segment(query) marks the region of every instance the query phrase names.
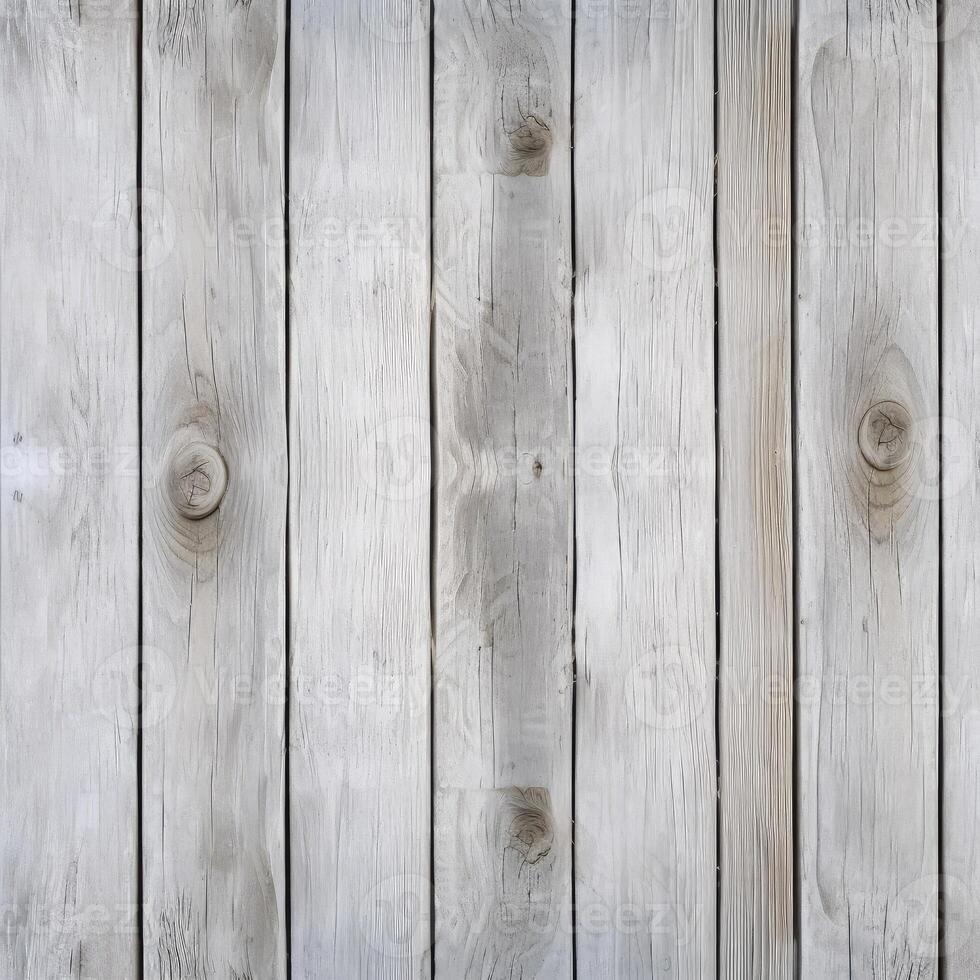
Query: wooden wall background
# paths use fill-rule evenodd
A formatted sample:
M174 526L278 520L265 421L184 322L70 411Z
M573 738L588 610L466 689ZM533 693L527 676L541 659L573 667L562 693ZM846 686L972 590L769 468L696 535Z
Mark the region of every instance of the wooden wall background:
M980 413L980 277L980 15L969 0L181 0L6 0L0 7L0 910L1 980L347 980L351 978L965 978L980 977L980 658Z

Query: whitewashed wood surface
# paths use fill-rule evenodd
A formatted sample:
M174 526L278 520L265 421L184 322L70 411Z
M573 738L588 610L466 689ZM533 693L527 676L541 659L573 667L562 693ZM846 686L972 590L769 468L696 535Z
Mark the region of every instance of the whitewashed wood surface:
M0 977L130 977L139 970L138 730L136 674L139 658L139 360L136 196L138 39L135 4L112 3L99 18L84 18L75 3L10 4L2 8L0 198L0 432L3 465L0 474Z
M479 0L436 8L433 139L434 385L438 439L434 570L435 648L434 774L435 975L569 977L572 967L572 897L571 391L571 322L570 8L566 0L537 0L497 16Z
M715 569L714 300L712 267L713 19L709 8L677 6L666 15L658 3L635 4L629 18L585 7L576 22L576 389L577 695L575 844L576 897L583 914L602 909L619 910L629 930L607 917L577 936L579 976L696 978L716 975Z
M978 334L980 220L980 15L969 0L239 0L0 2L0 980L217 980L755 978L973 980L980 974L980 665Z
M144 977L253 976L277 980L285 975L284 703L270 698L269 683L285 672L285 258L282 242L284 135L284 5L207 6L191 17L165 3L147 3L143 10L142 162L144 265L142 278L143 446L143 649L146 693L168 697L158 716L144 702L142 772ZM208 501L219 473L185 448L196 443L216 448L231 475L219 508L206 517L184 512Z
M355 0L327 4L300 2L291 6L289 173L290 352L290 504L289 565L291 692L289 723L291 952L293 977L422 977L430 974L430 670L429 193L429 36L419 8L404 2L378 17Z
M821 695L799 698L799 880L802 969L805 975L938 977L939 794L938 717L939 503L929 479L936 469L939 361L937 215L937 73L934 14L893 4L825 0L810 5L799 26L796 190L801 222L807 232L798 250L797 389L799 679Z

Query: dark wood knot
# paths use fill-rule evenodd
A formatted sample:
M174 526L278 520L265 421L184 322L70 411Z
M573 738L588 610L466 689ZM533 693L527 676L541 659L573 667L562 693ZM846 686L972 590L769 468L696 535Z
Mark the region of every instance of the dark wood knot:
M553 143L553 136L547 123L533 115L524 117L522 124L515 130L507 133L510 146L510 158L508 172L512 176L524 175L536 177L548 175L549 161Z
M910 414L904 406L894 401L887 400L876 403L868 409L861 420L858 436L859 444L862 454L869 465L879 471L893 470L908 460L912 453L913 433L913 422Z
M201 442L192 442L183 446L172 455L169 468L168 492L171 503L182 516L191 520L200 520L210 515L218 508L224 495L228 481L227 465L219 451L211 445Z

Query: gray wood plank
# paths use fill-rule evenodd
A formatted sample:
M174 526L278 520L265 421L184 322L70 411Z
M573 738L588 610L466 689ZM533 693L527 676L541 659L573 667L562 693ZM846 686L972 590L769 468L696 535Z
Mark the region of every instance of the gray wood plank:
M717 191L720 653L719 657L720 849L719 972L722 977L773 978L793 975L793 730L792 726L793 626L791 407L791 148L791 0L720 0L717 30L718 98L718 187Z
M945 41L942 69L942 259L942 375L943 472L941 502L943 518L942 749L942 888L943 892L945 975L950 978L980 975L980 855L977 845L980 805L980 666L976 660L980 637L980 581L978 577L980 489L978 482L978 450L980 439L980 345L975 318L980 305L980 163L980 129L976 107L980 104L980 17L970 0L945 0L943 33L936 35Z
M429 38L423 3L402 0L383 5L351 0L292 4L290 141L291 409L290 573L291 657L290 760L292 971L294 979L426 977L430 972L430 680L429 179Z
M937 464L938 346L936 47L927 37L933 5L859 0L813 0L799 24L798 145L797 196L802 235L798 254L797 401L798 406L799 800L801 960L803 976L936 976L938 803L937 773L938 585L938 504L932 486Z
M144 668L148 691L163 687L144 728L143 809L145 933L144 976L156 978L221 976L279 978L285 976L284 663L286 494L285 355L285 249L283 239L284 73L284 3L176 5L150 0L144 9L143 168L145 270L143 274L144 534L143 602ZM215 449L228 467L227 491L219 502L217 460L201 453ZM207 503L221 505L208 516Z
M576 18L575 106L576 280L577 729L575 838L578 972L584 977L707 977L716 975L715 561L714 312L712 255L714 18L710 6L649 1L626 7L585 4Z
M137 758L138 526L138 339L136 254L136 7L127 1L94 8L51 2L6 4L0 50L0 495L0 976L28 980L70 976L84 980L135 976L138 956Z
M570 102L571 12L568 0L542 0L521 4L465 0L435 7L434 252L438 440L435 755L436 974L441 976L558 978L572 976L571 843L572 734L570 389L571 247Z

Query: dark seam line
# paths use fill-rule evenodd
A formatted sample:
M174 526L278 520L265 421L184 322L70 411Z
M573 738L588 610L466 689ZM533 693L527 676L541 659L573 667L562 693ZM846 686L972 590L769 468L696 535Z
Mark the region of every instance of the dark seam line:
M802 977L802 903L800 899L800 883L802 879L802 855L800 841L799 816L800 812L799 717L796 702L796 680L799 675L800 644L799 631L799 578L797 573L799 549L799 490L797 462L798 404L796 379L797 375L798 300L797 290L798 274L797 236L791 232L800 227L797 214L798 124L795 101L799 66L799 1L791 0L790 79L790 270L790 429L792 436L790 451L792 515L792 670L790 704L792 737L791 766L793 790L792 807L792 837L794 878L792 892L792 908L794 935L794 960L796 975Z
M429 90L428 94L429 128L429 361L429 438L430 442L429 585L430 648L429 679L429 856L430 974L434 980L436 972L436 938L437 930L435 833L436 829L436 698L437 688L436 655L438 528L438 412L437 385L435 260L435 36L435 0L430 0L428 9L429 21Z
M938 539L937 678L938 682L937 753L937 865L939 885L937 899L937 971L939 980L944 980L947 974L945 954L946 934L944 860L944 741L945 725L944 702L944 591L945 585L944 558L944 390L943 379L944 351L943 338L945 318L944 305L943 221L944 217L943 140L943 123L945 63L944 58L945 0L937 0L936 15L936 87L937 109L936 125L937 263L937 323L938 451Z
M577 978L578 950L578 925L576 877L576 831L578 726L577 722L578 688L577 641L576 632L577 596L577 491L576 467L577 463L576 440L577 436L576 413L577 375L576 342L577 225L575 155L575 60L577 0L570 0L571 27L570 32L569 137L570 195L570 250L571 282L569 316L570 451L571 477L570 504L571 508L570 521L571 525L569 567L571 600L570 623L572 680L571 705L571 786L570 801L572 820L571 832L570 876L572 955L572 979Z
M136 810L137 832L137 973L140 980L144 977L145 937L144 892L143 781L143 638L143 527L144 523L143 502L143 220L142 212L143 126L142 102L143 86L143 32L144 14L142 0L137 5L136 32L136 162L137 306L137 440L139 448L137 466L137 654L136 674L137 690L136 778L137 786L137 805Z
M714 476L714 512L715 522L714 555L715 673L714 734L715 766L715 879L715 974L720 976L721 944L721 847L722 843L720 703L721 695L721 564L720 519L721 467L720 442L720 377L719 354L720 350L719 257L719 217L718 210L720 131L719 119L720 109L718 40L720 0L714 0L712 32L713 94L713 153L711 162L713 182L712 235L713 295L714 307L713 362L714 436L715 471Z
M284 297L283 325L284 329L284 389L285 439L287 462L286 475L285 528L284 554L285 574L283 593L285 649L284 653L285 693L283 719L283 814L285 875L284 900L286 977L292 976L292 923L291 784L290 729L292 689L291 675L292 649L291 581L292 573L292 556L290 544L291 515L291 386L291 321L290 310L291 296L290 225L290 144L291 64L291 0L284 0L284 42L285 46L283 128L283 163Z

